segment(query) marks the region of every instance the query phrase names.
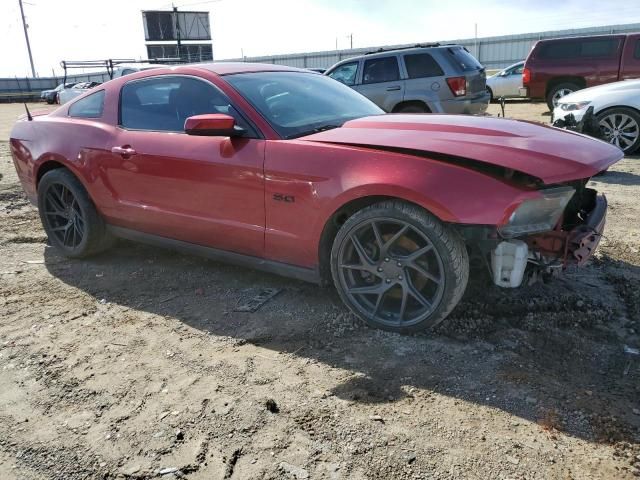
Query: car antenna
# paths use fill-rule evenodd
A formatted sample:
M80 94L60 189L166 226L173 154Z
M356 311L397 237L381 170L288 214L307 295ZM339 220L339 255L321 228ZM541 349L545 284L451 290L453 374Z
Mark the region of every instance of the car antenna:
M33 121L33 118L30 112L26 103L24 103L25 108L27 116L28 121Z

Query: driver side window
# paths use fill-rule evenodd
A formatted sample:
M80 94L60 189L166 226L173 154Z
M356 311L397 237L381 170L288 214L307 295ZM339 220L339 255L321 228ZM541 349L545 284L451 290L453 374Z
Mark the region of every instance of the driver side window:
M126 129L175 132L184 132L184 124L186 119L191 116L212 113L220 113L233 116L239 126L250 132L254 131L231 104L227 97L213 85L193 77L161 76L132 81L124 85L121 91L120 102L120 119L119 124Z

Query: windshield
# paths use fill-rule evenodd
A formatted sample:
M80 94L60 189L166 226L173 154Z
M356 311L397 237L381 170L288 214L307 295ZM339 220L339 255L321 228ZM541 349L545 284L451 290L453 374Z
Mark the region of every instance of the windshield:
M226 80L248 100L269 122L276 132L284 138L293 138L313 133L321 130L340 126L347 121L366 116L384 114L382 110L369 100L345 85L328 77L312 73L294 72L258 72L224 76Z

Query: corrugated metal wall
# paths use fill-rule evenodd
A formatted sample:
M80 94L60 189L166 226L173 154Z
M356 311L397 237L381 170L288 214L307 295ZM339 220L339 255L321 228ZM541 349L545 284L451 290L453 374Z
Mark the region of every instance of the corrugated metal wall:
M462 39L441 41L444 43L454 43L463 45L478 58L481 63L488 69L500 69L518 61L525 59L533 44L538 40L545 38L555 38L572 36L640 32L640 22L631 24L615 25L598 27L551 31L513 35L479 38L476 43L475 39ZM229 59L221 61L241 61L278 64L302 68L327 68L341 60L363 54L380 48L380 46L364 48L292 54ZM402 45L388 45L381 47L387 49L412 46L410 44Z
M56 77L22 78L15 77L11 78L0 78L0 101L20 101L40 98L40 93L42 90L53 89L63 81L63 77ZM67 75L67 82L86 82L90 81L103 82L110 79L106 71L102 73L73 74Z

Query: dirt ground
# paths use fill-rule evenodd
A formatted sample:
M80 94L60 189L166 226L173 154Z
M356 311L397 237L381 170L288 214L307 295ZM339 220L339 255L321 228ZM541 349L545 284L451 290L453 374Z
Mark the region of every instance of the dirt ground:
M348 313L333 290L123 241L111 252L85 261L66 260L48 246L35 209L26 200L17 181L7 142L10 127L23 106L0 104L0 472L1 479L111 479L115 478L262 479L621 479L640 477L640 358L624 353L624 346L640 348L640 158L627 158L591 183L608 195L610 206L606 235L592 264L550 283L513 291L498 290L476 279L446 325L428 335L402 336L368 329ZM513 102L506 105L507 116L548 122L544 106ZM237 312L236 307L265 288L282 290L255 313Z

